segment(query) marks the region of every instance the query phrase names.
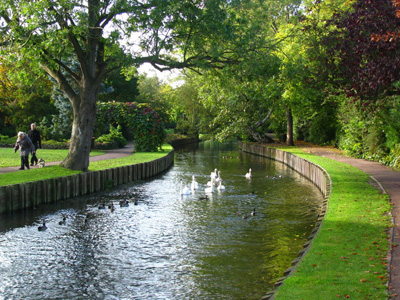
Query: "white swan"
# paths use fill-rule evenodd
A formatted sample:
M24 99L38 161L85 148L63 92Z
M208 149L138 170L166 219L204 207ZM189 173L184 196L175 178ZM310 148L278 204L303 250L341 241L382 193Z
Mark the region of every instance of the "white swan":
M207 186L210 187L213 185L213 181L212 180L207 182Z
M211 173L210 177L211 175L211 179L216 179L217 175L217 168L215 168L213 173L212 171Z
M222 181L221 174L220 170L219 172L218 170L218 175L216 179L215 178L215 183L218 184Z
M190 189L187 186L183 187L183 181L181 178L180 185L180 195L190 195L191 193Z
M211 173L210 177L210 181L207 182L207 186L209 187L215 185L216 181L216 177L214 177Z
M223 185L222 184L222 179L219 183L218 187L216 188L219 190L225 190L225 186Z
M252 175L252 171L250 167L248 174L247 172L245 176L247 179L251 179Z
M211 186L210 186L206 188L205 189L205 193L213 193L214 191L214 179L212 179L211 182Z
M198 183L195 178L195 176L192 176L192 180L191 187L192 190L198 189Z

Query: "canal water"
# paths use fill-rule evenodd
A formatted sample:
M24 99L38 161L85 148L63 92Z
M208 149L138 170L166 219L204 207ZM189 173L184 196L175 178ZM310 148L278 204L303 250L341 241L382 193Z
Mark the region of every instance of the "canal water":
M203 142L193 148L177 151L173 168L152 180L133 183L103 193L46 206L41 206L33 210L0 216L0 299L186 299L259 299L272 288L274 281L280 277L296 256L312 230L317 218L317 209L323 197L312 184L295 172L284 165L267 159L239 152L236 143ZM205 189L211 173L215 168L219 169L225 190L213 192L205 200ZM200 187L189 195L180 195L180 181L189 186L193 175ZM130 198L129 207L121 207L119 202ZM39 232L38 227L46 221L47 230ZM252 168L252 179L247 179L244 175ZM106 206L114 202L113 212ZM58 224L66 216L65 224ZM257 213L252 216L253 208Z

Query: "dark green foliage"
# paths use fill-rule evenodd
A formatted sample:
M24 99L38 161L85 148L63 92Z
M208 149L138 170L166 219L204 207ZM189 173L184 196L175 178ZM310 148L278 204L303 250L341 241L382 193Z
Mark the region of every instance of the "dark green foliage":
M51 133L53 125L47 117L46 116L42 118L39 124L37 124L38 128L39 131L40 129L41 134L41 138L44 140L48 140L52 139L52 135Z
M135 143L135 150L142 152L155 152L162 144L165 138L165 132L162 120L157 113L148 106L144 104L139 104L130 102L126 103L116 102L99 103L97 105L97 116L95 125L96 131L95 136L99 136L110 128L108 126L116 126L120 125L122 130L125 134L133 136Z
M339 115L340 130L339 133L339 147L349 154L356 157L379 161L388 165L393 166L399 165L400 133L400 125L398 121L400 117L398 109L400 105L398 97L392 97L367 112L364 110L362 105L357 106L356 103L352 103L342 104Z
M323 144L332 144L335 142L337 126L336 116L336 112L334 107L330 107L325 105L326 106L320 106L320 111L315 111L313 115L307 118L303 118L297 119L295 126L295 139L302 140L316 144L322 145Z
M110 87L111 91L106 94L99 94L99 101L108 101L109 99L113 99L119 102L128 102L137 101L136 99L139 94L138 85L138 79L135 77L127 79L125 75L120 72L112 72L108 78L106 78L104 83L106 87Z
M15 144L17 138L16 136L14 137L10 137L5 135L1 135L0 133L0 144L7 144L11 145Z

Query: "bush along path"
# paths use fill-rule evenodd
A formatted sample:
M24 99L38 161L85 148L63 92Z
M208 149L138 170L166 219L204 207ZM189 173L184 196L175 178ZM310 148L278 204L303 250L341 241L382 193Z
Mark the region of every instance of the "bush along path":
M278 290L274 295L274 300L289 299L317 299L400 299L400 247L396 247L400 241L399 227L400 205L400 173L378 163L346 157L339 152L329 148L311 147L304 147L297 145L301 148L293 148L283 149L314 162L320 165L328 171L333 182L332 191L328 210L322 226L308 253L300 263L297 268ZM384 189L387 195L376 189L376 185Z
M89 158L91 163L92 162L96 161L105 160L119 158L128 156L132 154L134 150L134 144L135 143L131 142L126 145L126 146L122 148L109 150L105 150L106 153L102 155L93 156ZM17 166L13 167L8 167L0 168L0 174L1 174L18 171L20 170L18 170L20 166ZM62 162L60 161L56 161L58 162L45 162L46 167L47 166L58 165ZM38 165L30 167L33 169L38 168L40 167ZM11 152L14 149L10 149Z

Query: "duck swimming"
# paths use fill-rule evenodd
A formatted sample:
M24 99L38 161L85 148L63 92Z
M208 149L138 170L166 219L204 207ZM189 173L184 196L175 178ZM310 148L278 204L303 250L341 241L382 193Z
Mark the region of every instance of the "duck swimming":
M129 201L127 200L122 200L118 203L120 203L120 207L129 207Z
M66 218L65 215L61 221L59 221L59 225L65 225L66 223Z
M47 230L47 227L44 221L43 224L43 225L38 227L38 231L43 231Z

